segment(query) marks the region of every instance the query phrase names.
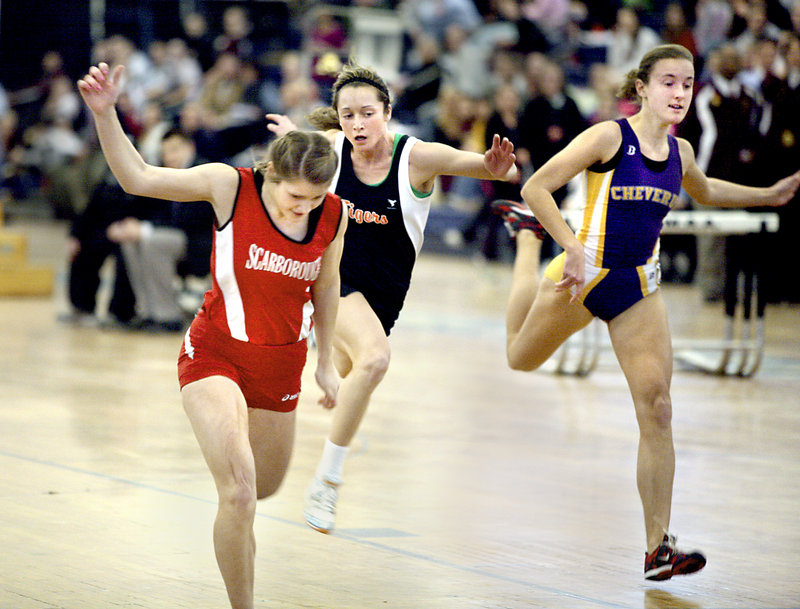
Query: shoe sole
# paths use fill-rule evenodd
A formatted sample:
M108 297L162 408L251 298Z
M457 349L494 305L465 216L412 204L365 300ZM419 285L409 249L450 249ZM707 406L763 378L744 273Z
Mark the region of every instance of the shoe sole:
M507 225L510 221L506 219L506 215L510 214L514 214L519 218L533 219L536 223L536 227L525 227L526 230L531 230L539 240L544 240L547 234L541 223L528 213L520 210L520 205L512 201L503 199L499 199L491 203L490 206L493 212L501 217ZM513 231L509 228L509 234ZM514 233L518 232L518 228Z
M705 566L707 561L704 557L686 557L688 558L674 565L666 565L649 571L645 573L645 579L652 581L666 581L677 575L686 575L694 573L700 570Z
M314 530L320 533L325 534L329 534L333 531L333 527L327 528L322 527L312 524L308 519L304 519L307 525Z
M687 575L699 571L706 565L706 561L705 557L690 557L674 566L672 570L672 575Z

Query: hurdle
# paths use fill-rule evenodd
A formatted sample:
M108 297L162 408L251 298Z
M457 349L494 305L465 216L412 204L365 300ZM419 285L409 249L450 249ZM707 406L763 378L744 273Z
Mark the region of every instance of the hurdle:
M765 302L759 290L759 274L739 273L728 281L735 282L734 289L727 290L724 333L720 339L672 338L674 360L690 368L710 374L749 377L755 374L762 362L764 349L764 324ZM662 234L723 235L741 235L778 231L779 215L773 212L750 212L742 210L707 211L675 210L668 213L663 222ZM596 368L601 350L609 348L608 342L603 340L600 320L594 319L586 328L572 336L551 356L548 366L557 374L586 376ZM562 210L563 217L573 229L582 222L583 211L579 209ZM753 316L753 302L756 310Z

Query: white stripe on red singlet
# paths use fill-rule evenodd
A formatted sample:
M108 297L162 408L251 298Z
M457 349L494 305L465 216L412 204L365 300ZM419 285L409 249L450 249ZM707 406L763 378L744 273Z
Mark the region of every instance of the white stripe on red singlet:
M302 314L302 323L300 333L298 340L301 340L309 336L312 325L312 317L314 310L313 302L310 300L303 305ZM306 289L310 292L310 287Z
M237 340L248 341L245 324L245 316L242 298L234 271L234 243L233 222L229 222L223 229L217 232L215 242L215 276L223 297L228 325L231 336Z

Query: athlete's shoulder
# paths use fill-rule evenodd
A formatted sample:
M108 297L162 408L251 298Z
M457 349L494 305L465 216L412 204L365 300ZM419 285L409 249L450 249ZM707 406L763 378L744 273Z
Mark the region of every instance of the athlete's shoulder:
M694 148L688 140L680 137L675 137L678 147L683 173L685 173L687 169L695 164L696 160Z
M575 137L569 145L575 153L585 160L588 166L598 162L606 162L614 156L622 143L622 132L619 124L612 120L607 120L592 125Z

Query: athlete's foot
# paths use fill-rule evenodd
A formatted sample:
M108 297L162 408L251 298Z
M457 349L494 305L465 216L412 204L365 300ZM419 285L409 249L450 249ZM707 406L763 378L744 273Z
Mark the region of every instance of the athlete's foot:
M675 535L665 534L664 539L657 549L645 556L644 575L646 579L661 581L670 579L674 575L684 575L698 571L706 565L706 557L698 551L685 552L677 549L675 545L676 539Z
M531 230L542 241L547 234L544 228L541 224L534 216L532 211L525 205L515 201L504 199L500 199L493 201L490 205L491 211L501 217L508 232L513 240L521 230Z
M307 492L304 518L307 524L312 528L322 533L328 534L334 529L336 504L338 496L338 484L325 479L315 477L310 484Z

